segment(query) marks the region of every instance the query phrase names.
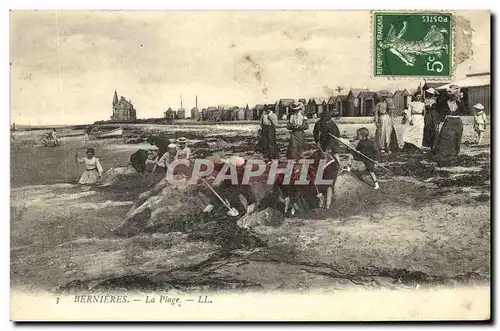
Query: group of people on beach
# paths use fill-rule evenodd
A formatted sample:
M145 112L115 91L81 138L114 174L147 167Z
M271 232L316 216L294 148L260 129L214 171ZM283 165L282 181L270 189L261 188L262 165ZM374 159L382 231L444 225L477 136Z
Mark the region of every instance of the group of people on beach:
M405 147L421 149L428 151L433 160L442 165L450 165L459 153L463 134L463 124L460 116L465 114L465 106L461 97L460 88L455 85L450 85L444 93L440 93L432 88L425 90L426 97L424 100L421 95L417 95L414 101L410 103L408 108L405 112L403 122L408 122L409 126L403 133ZM487 117L485 112L485 108L482 104L478 103L473 106L474 116L473 128L478 136L478 146L482 143L483 136L486 129Z
M299 164L304 157L314 159L317 168L319 159L326 159L325 173L335 179L339 170L343 169L359 176L366 174L372 179L374 189L381 188L374 170L379 166L383 167L379 162L381 155L389 155L402 149L407 151L418 150L426 151L438 164L449 164L460 152L460 146L463 133L463 125L460 116L465 111L458 86L452 85L442 94L431 88L425 90L425 98L421 95L416 95L405 111L402 122L406 127L402 138L403 146L399 145L393 121L395 107L386 94L382 93L374 111L375 130L373 140L367 127L360 127L356 133L357 147L351 146L349 140L342 138L336 120L340 114L335 112L323 111L313 127L314 148L312 154L306 151L305 132L309 129L308 120L305 114L305 105L298 101L291 105L291 112L283 126L278 120L278 116L270 109L265 110L260 118L259 149L268 165L274 160L279 159L279 149L276 138L277 128L286 128L290 134L285 158ZM173 143L167 139L168 144L151 141L159 149L147 151L147 156L144 162L144 173L146 177L157 172L158 167L166 170L175 160L191 158L192 154L186 138L182 137ZM85 171L78 182L85 185L97 183L102 175L102 167L93 149L89 148L84 159L76 156L77 162L85 164ZM475 104L474 109L474 128L478 135L478 143L481 143L487 120L482 104ZM240 168L244 166L246 160L238 156L234 156L219 161L231 163ZM285 204L293 199L295 188L291 185L283 188ZM324 207L329 208L332 200L333 187L327 187ZM341 145L346 146L351 153L347 155L347 163L340 160ZM254 206L255 201L245 195L246 200L251 201L250 206ZM315 187L319 197L322 193Z
M320 153L316 154L329 161L327 165L333 163L342 164L340 157L340 142L345 145L350 146L348 140L341 138L339 129L335 119L339 114L336 112L325 111L320 114L320 118L316 122L313 129L313 134L315 146ZM305 105L300 102L295 102L290 107L291 113L285 127L290 131L290 138L286 154L286 159L299 161L304 156L305 138L305 131L309 129L306 116L304 115ZM377 151L375 143L369 137L369 131L365 126L357 130L358 144L345 167L346 171L357 170L362 170L357 167L353 168L354 161L359 161L358 165L363 164L373 181L375 189L379 189L379 184L375 175L374 168L377 163L376 159ZM271 109L267 109L262 115L260 125L261 123L260 135L261 133L260 146L261 150L265 157L269 159L278 159L279 151L276 139L276 129L281 127L278 122L276 114ZM377 107L380 111L381 122L384 122L382 111L384 109L382 105L378 103ZM382 142L386 136L382 136Z

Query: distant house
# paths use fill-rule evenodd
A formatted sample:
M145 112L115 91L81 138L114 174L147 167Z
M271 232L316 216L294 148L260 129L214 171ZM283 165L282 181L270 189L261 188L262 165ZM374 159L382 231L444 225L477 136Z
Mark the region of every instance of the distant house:
M407 100L408 92L405 88L404 90L396 90L393 95L392 98L393 103L395 107L395 110L398 114L403 112L402 111L407 108Z
M360 112L359 116L370 116L374 113L373 112L375 105L375 100L376 96L375 92L367 91L361 91L359 95L360 103Z
M177 111L176 118L179 119L185 119L186 117L186 112L185 108L179 108Z
M249 117L251 114L248 104L243 108L244 114L244 120L250 120L251 118Z
M335 104L336 97L332 96L328 99L327 104L327 109L331 114L335 108L336 110L336 102Z
M236 110L235 116L235 120L245 120L245 116L246 112L245 113L245 108L239 108L239 106Z
M115 90L113 98L112 107L113 112L111 118L112 121L136 121L136 111L131 101L132 100L127 100L122 96L118 99L117 91Z
M353 88L355 89L350 89L350 90L347 96L347 101L348 105L347 110L344 114L344 116L348 116L350 117L357 116L361 116L361 108L362 102L361 97L361 92L368 92L368 89L359 89Z
M201 121L207 121L207 110L206 108L202 108L201 113Z
M472 108L475 104L480 103L485 107L485 112L490 114L491 110L491 77L490 72L486 72L482 73L475 73L466 75L466 78L447 84L442 85L434 89L443 92L452 84L459 86L461 90L462 98L466 107L467 114L472 114Z
M191 119L195 120L196 121L200 120L200 112L198 108L197 107L193 107L191 110Z
M311 117L315 114L318 116L324 111L327 109L327 100L323 98L310 98L307 104L306 109L306 115L310 117Z
M215 122L221 121L221 111L217 108L219 107L212 106L210 106L206 108L205 113L204 121Z
M229 107L225 109L223 109L223 121L233 121L235 118L235 112L236 108L234 107Z
M232 107L228 105L219 105L217 108L220 113L221 122L222 121L228 121L228 117L230 117L229 113L228 115L228 110Z
M173 109L169 107L164 113L164 118L171 121L171 120L175 119L175 113Z
M347 95L339 95L335 97L335 109L340 112L340 116L345 116L343 112L347 112L348 108L348 104Z
M263 104L256 104L251 110L252 115L252 119L255 120L259 120L265 108L265 105Z
M276 107L275 112L277 114L278 118L281 118L284 114L288 117L291 105L295 102L295 100L290 98L286 98L288 99L281 99L276 103Z

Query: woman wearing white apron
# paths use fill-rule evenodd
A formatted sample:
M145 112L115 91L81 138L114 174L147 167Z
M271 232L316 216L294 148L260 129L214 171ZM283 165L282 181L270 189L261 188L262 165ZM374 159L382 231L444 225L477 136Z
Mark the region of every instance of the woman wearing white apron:
M411 102L408 108L409 126L406 131L404 135L404 143L409 144L419 149L422 149L423 138L424 132L425 123L424 119L425 113L425 105L420 95L415 96L416 101Z

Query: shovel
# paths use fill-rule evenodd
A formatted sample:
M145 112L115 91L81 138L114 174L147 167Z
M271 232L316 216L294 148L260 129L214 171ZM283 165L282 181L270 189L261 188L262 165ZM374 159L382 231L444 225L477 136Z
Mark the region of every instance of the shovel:
M314 184L314 186L316 190L317 194L317 198L319 199L319 203L320 207L323 207L324 205L324 198L323 194L319 192L317 185Z
M228 201L223 199L210 185L205 179L202 179L203 183L213 192L226 208L229 210L227 214L230 216L235 217L239 215L239 213L233 206L232 208Z

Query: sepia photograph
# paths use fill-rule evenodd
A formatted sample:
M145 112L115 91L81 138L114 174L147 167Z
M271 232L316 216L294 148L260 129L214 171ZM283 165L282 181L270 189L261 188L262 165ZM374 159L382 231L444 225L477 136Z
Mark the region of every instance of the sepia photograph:
M488 321L491 317L491 112L491 12L487 10L190 10L11 10L10 15L10 319L16 321L415 321L463 320Z

